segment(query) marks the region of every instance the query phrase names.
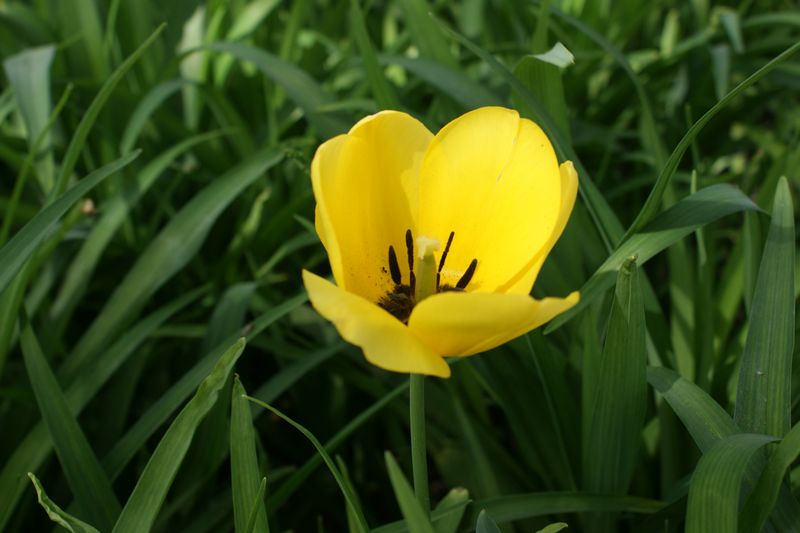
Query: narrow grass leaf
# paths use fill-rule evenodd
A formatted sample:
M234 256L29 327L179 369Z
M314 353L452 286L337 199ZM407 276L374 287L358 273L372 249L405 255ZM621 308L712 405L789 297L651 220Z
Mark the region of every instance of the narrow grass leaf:
M165 151L151 161L134 176L130 181L125 183L121 192L103 203L102 213L67 269L64 279L50 310L50 317L65 323L69 314L87 287L99 261L111 240L128 216L131 210L178 156L200 143L218 137L220 132L211 132L188 138Z
M237 533L245 533L249 531L260 533L269 533L266 512L263 501L263 490L259 490L259 481L260 475L255 443L255 435L250 410L250 404L244 397L246 393L237 375L234 380L231 403L230 447L232 492L235 529ZM252 528L247 527L253 508L256 514ZM257 499L258 492L262 493L261 501Z
M120 366L124 364L130 357L153 332L177 312L196 299L208 289L202 287L183 295L174 301L158 309L135 325L107 350L106 355L88 370L80 375L66 390L66 398L73 415L77 416ZM38 470L47 458L53 447L44 422L39 422L28 433L9 456L0 473L0 531L4 528L5 522L11 515L25 488L23 481L26 472Z
M121 510L110 482L71 410L64 394L41 349L27 318L23 314L21 326L21 346L26 369L43 420L47 428L67 480L81 512L89 521L104 531L110 530Z
M737 188L726 184L718 184L700 190L681 200L659 215L638 233L619 245L581 288L581 301L575 306L552 321L546 329L546 334L556 330L602 296L613 284L616 277L616 272L628 257L636 255L638 264L643 264L658 253L699 228L727 215L743 211L752 211L759 210L758 206Z
M182 87L190 82L184 79L173 79L159 84L152 88L145 96L141 98L131 114L124 129L120 143L120 153L124 154L133 149L142 131L152 115L158 107L162 104L171 96L179 91Z
M537 531L536 533L556 533L564 529L568 528L568 524L561 522L557 522L559 523L554 523L550 524L543 528Z
M800 454L800 423L795 425L771 453L767 463L756 484L745 503L740 514L739 523L739 530L744 532L749 531L761 531L778 499L782 483L788 470Z
M334 136L347 130L349 126L347 122L334 115L319 112L319 108L333 103L334 99L323 90L316 81L300 68L278 57L263 50L241 43L213 43L206 47L211 50L230 53L240 60L252 63L284 90L288 96L302 108L309 120L319 131L320 136L325 138Z
M409 533L434 533L434 529L429 519L428 514L423 508L417 499L411 486L407 479L401 470L394 457L388 450L384 455L389 478L397 501L404 518L408 526Z
M78 201L93 188L106 178L126 166L141 153L137 151L122 157L111 163L102 167L88 175L55 201L43 209L8 241L0 250L0 293L4 290L38 248L54 224Z
M774 58L731 90L692 125L684 135L670 155L645 203L626 233L625 239L630 238L649 222L655 218L661 207L664 195L671 180L674 175L685 152L706 124L740 94L757 82L781 63L800 50L800 42L793 45Z
M638 456L646 405L646 355L644 310L635 257L625 261L620 269L609 321L608 330L601 358L595 370L597 379L592 391L590 412L582 414L589 417L588 434L583 437L583 461L584 485L587 490L603 493L626 493L628 488Z
M738 529L737 521L740 489L750 459L764 445L775 440L773 437L753 434L737 434L724 439L715 444L700 460L692 477L688 498L686 516L686 533L705 533L711 531L722 533L736 533Z
M37 139L44 133L41 149L50 149L50 135L45 131L51 111L50 71L56 47L49 45L25 50L4 60L3 65L9 85L13 89L19 110L26 125L28 146L36 158L40 155L35 148ZM44 159L37 164L36 176L42 191L48 192L54 183L54 170L52 154L48 153Z
M306 428L275 408L255 398L247 396L245 398L266 409L290 424L307 438L312 444L322 458L328 468L335 479L344 497L347 504L358 520L358 523L362 532L366 533L370 531L362 510L359 505L355 494L351 492L348 486L344 481L341 474L326 450L315 436Z
M483 509L479 513L475 529L476 533L501 533L500 529L494 521L487 513L485 509Z
M29 472L28 476L33 484L37 495L38 502L44 509L52 521L66 529L72 533L99 533L97 529L67 513L63 510L50 499L45 492L39 480L34 474Z
M150 530L175 476L191 443L196 428L217 400L218 395L235 363L245 348L245 340L242 338L232 345L217 362L214 368L201 384L195 395L187 404L172 423L154 451L113 529L113 533L136 533Z
M266 489L266 484L267 482L266 477L262 477L258 490L251 507L245 531L245 533L254 533L257 518L264 508L264 501ZM268 532L268 521L266 531Z
M385 76L378 61L376 53L368 33L363 13L359 4L361 0L350 0L349 22L351 34L360 53L365 74L379 109L399 109L399 102L395 90Z
M459 487L450 490L446 496L436 505L431 514L433 525L436 533L456 533L459 529L460 524L467 507L471 501L467 490Z
M264 175L267 170L279 162L284 157L280 150L267 148L256 153L223 175L213 180L180 209L140 255L125 277L117 286L94 321L80 340L61 369L61 374L68 380L72 380L81 367L99 352L142 307L154 292L187 264L199 250L217 218L230 203L249 185Z
M399 4L404 15L404 20L407 25L413 41L419 48L423 55L439 63L455 68L458 66L454 56L451 52L449 45L443 33L431 16L431 8L426 0L407 0Z
M781 178L775 193L771 223L760 265L751 307L749 328L742 356L736 400L735 421L743 431L766 434L781 437L786 434L791 425L792 383L792 366L795 326L795 292L794 288L796 239L794 225L794 213L790 190L786 178Z
M466 109L473 109L478 107L503 104L503 100L489 90L482 84L477 82L460 71L443 64L427 58L421 57L414 58L402 56L380 55L381 64L389 64L401 66L445 95L451 98L460 104Z
M204 356L175 383L171 388L158 398L114 446L103 459L103 465L112 479L116 478L136 453L156 431L172 414L212 370L215 363L220 359L231 344L236 341L237 335L233 335ZM275 322L308 301L305 292L294 297L290 298L266 312L253 321L246 336L248 340L254 338Z
M60 195L66 187L90 132L98 116L117 85L124 77L130 69L142 55L158 37L167 25L161 24L150 36L147 40L140 45L104 82L100 90L82 117L70 141L59 171L54 187L50 190L50 200Z

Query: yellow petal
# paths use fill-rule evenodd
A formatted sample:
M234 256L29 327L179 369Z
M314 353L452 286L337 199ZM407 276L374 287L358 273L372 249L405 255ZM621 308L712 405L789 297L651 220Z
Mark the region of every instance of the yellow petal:
M576 304L580 295L575 291L566 298L548 298L537 300L523 294L443 292L425 299L413 309L408 326L428 347L445 356L466 356L489 350L531 330L543 324Z
M420 233L445 243L451 231L456 232L443 270L442 282L454 285L473 259L477 259L477 268L469 286L472 291L493 292L520 273L549 241L557 222L561 205L561 181L556 156L548 139L537 125L526 119L520 119L515 111L489 106L470 112L456 119L440 131L431 143L422 165L420 180Z
M578 190L578 175L571 161L566 161L559 166L561 181L562 198L561 206L556 226L548 243L520 273L498 289L498 292L505 292L523 294L529 294L548 255L562 234L566 226L573 209Z
M349 293L326 280L308 271L303 271L303 280L311 302L315 309L324 317L332 322L345 340L362 348L365 356L370 363L384 369L399 372L423 374L449 378L450 370L446 362L419 339L402 323L383 309L359 296Z
M348 134L336 137L320 146L312 163L312 184L317 204L316 227L329 255L334 276L339 286L375 302L393 286L387 263L390 244L395 248L405 283L409 277L406 258L405 233L408 228L415 232L417 219L419 167L432 135L420 122L405 113L385 111L366 118L355 125Z

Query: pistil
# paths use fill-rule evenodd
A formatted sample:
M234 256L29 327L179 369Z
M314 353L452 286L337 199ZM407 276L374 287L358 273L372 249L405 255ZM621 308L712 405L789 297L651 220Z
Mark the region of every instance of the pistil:
M416 269L415 298L417 303L437 292L437 276L438 272L437 263L434 253L439 249L439 240L421 236L416 239L418 264Z

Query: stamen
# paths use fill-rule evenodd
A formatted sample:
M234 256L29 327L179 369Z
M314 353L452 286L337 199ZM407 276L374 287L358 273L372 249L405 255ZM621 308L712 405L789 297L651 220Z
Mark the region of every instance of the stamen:
M439 274L442 270L444 265L452 242L454 237L454 232L450 232L447 242L439 262L438 269Z
M400 284L402 280L401 274L396 254L394 248L390 244L389 251L389 263L391 278L395 284Z
M470 263L468 267L462 276L456 284L456 289L464 290L467 286L471 280L475 272L477 265L477 259L473 259Z
M405 234L405 239L407 251L407 256L409 271L413 273L414 265L414 253L413 255L414 245L412 233L410 229L408 229Z

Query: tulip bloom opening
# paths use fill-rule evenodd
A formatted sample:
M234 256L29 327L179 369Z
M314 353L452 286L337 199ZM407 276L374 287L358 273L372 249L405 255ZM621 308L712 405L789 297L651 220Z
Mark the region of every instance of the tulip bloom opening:
M565 228L577 194L578 178L571 161L559 165L549 140L535 123L506 108L490 107L470 111L445 126L435 136L413 117L397 111L383 111L359 121L351 130L320 145L313 160L311 174L316 203L316 229L327 252L336 285L307 271L302 276L313 307L334 324L344 339L361 347L370 363L388 370L448 377L451 372L443 356L466 356L489 350L539 326L576 304L579 298L577 291L564 298L534 299L529 295L543 262Z

